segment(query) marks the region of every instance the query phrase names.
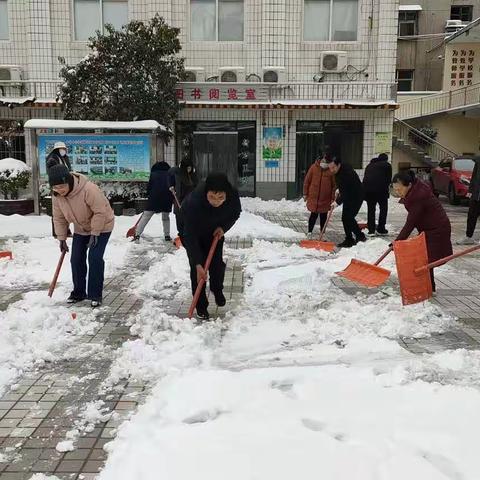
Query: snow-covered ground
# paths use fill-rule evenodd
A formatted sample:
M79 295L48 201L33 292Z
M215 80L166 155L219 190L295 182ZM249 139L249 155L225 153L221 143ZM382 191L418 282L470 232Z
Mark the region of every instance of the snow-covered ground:
M225 318L200 325L167 314L164 301L188 295L188 272L182 250L153 260L150 270L137 280L138 291L145 299L144 307L133 320L132 331L140 338L123 344L105 385L113 385L122 378L154 382L153 392L137 413L120 427L117 438L106 447L111 454L99 480L156 479L159 475L172 480L201 479L318 479L333 480L478 479L480 461L471 446L480 427L480 354L461 350L417 357L402 349L396 340L401 336L422 337L451 328L454 320L429 303L402 308L398 292L389 287L372 296L346 294L331 284L333 274L347 265L352 257L374 261L389 243L378 238L336 255L302 249L295 245L258 240L248 249L227 251L227 256L242 261L247 277L244 298L230 309ZM384 265L393 267L393 256Z

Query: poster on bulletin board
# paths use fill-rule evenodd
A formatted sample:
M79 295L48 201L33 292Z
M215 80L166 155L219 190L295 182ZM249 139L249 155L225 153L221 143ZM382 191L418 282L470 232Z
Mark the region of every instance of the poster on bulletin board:
M148 180L150 171L151 139L150 135L70 135L55 134L51 135L38 135L38 154L41 176L46 176L46 158L52 150L55 142L61 141L66 144L73 171L86 175L95 180L111 181L126 180Z
M274 168L279 167L279 162L283 157L283 131L282 127L263 127L263 134L262 157L265 163L265 168Z

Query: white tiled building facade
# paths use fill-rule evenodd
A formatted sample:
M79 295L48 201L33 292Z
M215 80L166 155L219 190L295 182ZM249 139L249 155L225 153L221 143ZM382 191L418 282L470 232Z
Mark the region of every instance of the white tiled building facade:
M121 24L131 19L147 20L158 12L171 25L179 28L189 83L179 85L178 95L187 102L175 127L176 137L166 149L167 162L177 163L185 156L214 167L227 162L232 175L238 175L240 190L245 194L268 198L295 197L299 192L303 173L320 149L328 143L336 153L360 169L381 150L389 149L396 96L395 84L398 8L398 0L51 0L0 0L0 74L3 65L20 67L25 87L21 95L35 97L38 103L27 106L0 106L0 119L61 118L59 106L45 104L49 89L40 82L58 80L59 55L71 63L81 60L87 52L85 39L104 23ZM281 157L272 160L262 151L265 137L279 132L281 145ZM16 93L0 89L0 100L8 101ZM325 52L336 52L323 59Z

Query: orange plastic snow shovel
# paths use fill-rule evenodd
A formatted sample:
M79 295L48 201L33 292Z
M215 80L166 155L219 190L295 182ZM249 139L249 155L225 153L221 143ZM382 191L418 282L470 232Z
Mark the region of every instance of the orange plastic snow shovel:
M378 266L389 254L393 249L391 246L373 265L360 260L352 259L351 262L343 271L337 272L337 275L341 276L353 282L369 287L378 287L388 280L391 272L388 270Z
M67 251L63 251L58 262L54 276L51 283L50 284L48 292L48 297L52 297L54 290L56 286L59 274Z
M427 300L432 297L432 285L429 270L442 265L452 260L476 251L480 249L480 244L430 263L428 263L428 257L425 234L423 233L409 240L395 242L394 249L396 258L397 268L403 305L408 305L418 303Z
M188 318L191 318L198 302L202 289L207 280L203 279L198 283L188 314ZM208 272L211 263L220 237L217 234L213 239L206 261L204 267L205 272Z
M133 227L129 228L126 234L126 238L135 236L136 232L136 228L138 225L143 215L143 212L142 214L137 221Z
M302 240L299 245L303 248L322 250L324 251L331 252L335 249L335 243L331 242L322 241L327 226L331 218L335 206L332 206L329 212L327 219L323 228L320 234L319 240Z
M13 258L13 256L11 251L0 251L0 258L9 258L11 261Z

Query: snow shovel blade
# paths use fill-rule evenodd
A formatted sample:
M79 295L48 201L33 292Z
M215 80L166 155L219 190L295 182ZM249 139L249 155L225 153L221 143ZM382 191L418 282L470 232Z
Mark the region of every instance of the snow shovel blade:
M403 306L418 303L427 300L432 297L432 285L429 270L425 269L417 273L414 270L424 267L428 264L428 257L425 234L423 233L408 240L398 241L394 242L394 250Z
M303 248L320 250L328 252L333 252L335 248L335 243L316 240L302 240L299 245Z
M386 282L390 276L391 272L388 270L378 266L356 259L352 259L351 262L343 271L337 272L337 275L341 276L353 282L369 287L378 287Z
M13 258L13 256L11 251L0 251L0 258L9 258L11 261Z

